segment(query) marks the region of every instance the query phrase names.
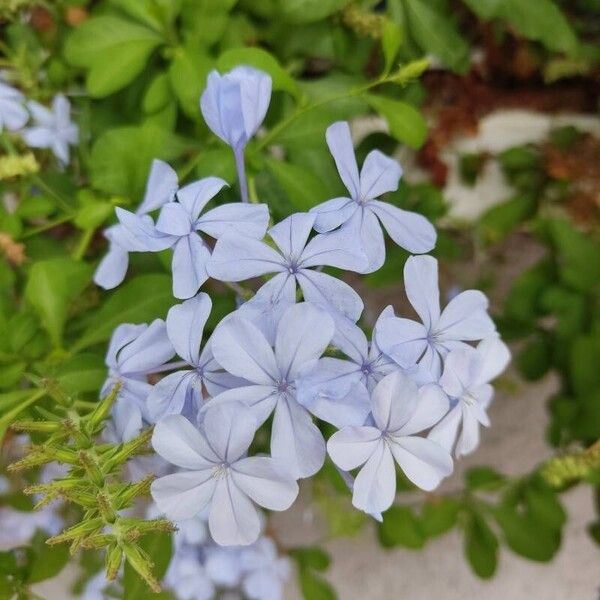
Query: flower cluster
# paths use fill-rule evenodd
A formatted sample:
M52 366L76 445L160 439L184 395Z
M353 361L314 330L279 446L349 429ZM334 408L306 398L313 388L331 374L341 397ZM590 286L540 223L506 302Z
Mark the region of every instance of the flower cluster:
M59 94L53 98L51 109L33 100L26 100L21 92L0 79L0 134L5 130L16 133L20 136L29 148L49 148L60 162L65 165L69 163L70 155L69 146L77 143L79 134L77 125L72 122L70 116L70 103L65 96ZM31 118L33 122L26 126Z
M218 194L227 183L213 176L180 187L174 170L160 160L153 163L143 202L135 213L117 209L118 223L105 232L111 248L96 272L96 281L106 289L118 285L125 277L129 252L157 252L172 248L173 295L183 301L170 309L166 319L139 325L123 324L114 331L107 357L109 374L104 391L121 382L120 396L113 410L112 434L125 441L152 424L154 451L170 464L171 472L153 482L151 492L160 512L176 522L205 515L213 544L258 549L262 518L261 509L285 511L298 495L298 480L318 473L328 455L351 487L353 506L378 518L395 501L396 465L419 489L432 490L453 471L453 459L473 451L478 443L480 425L490 425L486 412L494 393L490 383L506 366L510 357L490 318L486 296L475 289L460 292L442 309L440 302L437 259L425 254L434 248L437 233L426 218L378 199L397 188L402 172L398 162L376 150L368 154L359 172L347 122L338 122L328 127L326 140L348 195L330 200L305 213L296 213L269 227L268 206L247 201L243 149L262 124L270 99L270 77L249 67L239 67L225 75L211 73L200 106L209 128L233 149L238 167L241 202L218 204ZM385 263L385 230L392 241L412 254L403 268L406 294L420 320L397 316L389 305L377 319L370 342L358 324L365 306L355 289L323 269L329 267L360 273L373 272ZM204 336L212 306L210 297L199 289L210 278L232 285L249 281L254 293L239 299L238 308ZM174 561L169 576L180 582L206 571L208 565L196 556ZM266 422L270 427L270 455L260 455L252 449L256 433ZM330 423L337 431L326 440L320 422ZM249 587L266 575L244 578ZM273 549L265 553L275 561Z

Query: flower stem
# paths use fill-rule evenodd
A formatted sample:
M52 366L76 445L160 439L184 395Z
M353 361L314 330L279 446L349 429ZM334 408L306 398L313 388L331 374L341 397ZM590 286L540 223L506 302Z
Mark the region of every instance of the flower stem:
M248 183L246 177L244 157L244 150L243 146L234 148L234 154L236 167L239 183L241 195L242 202L249 203L248 187Z

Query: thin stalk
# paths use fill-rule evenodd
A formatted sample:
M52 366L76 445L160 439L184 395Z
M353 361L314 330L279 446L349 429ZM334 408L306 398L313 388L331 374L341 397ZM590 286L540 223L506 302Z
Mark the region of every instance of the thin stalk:
M248 187L248 183L246 177L245 165L244 156L244 150L243 146L234 148L234 154L236 167L240 189L242 202L249 203Z

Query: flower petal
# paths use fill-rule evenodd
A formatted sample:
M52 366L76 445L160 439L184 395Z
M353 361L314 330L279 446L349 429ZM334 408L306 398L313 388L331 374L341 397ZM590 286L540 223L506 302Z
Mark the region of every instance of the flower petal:
M358 203L351 199L346 197L337 197L322 203L310 209L310 213L317 215L313 226L316 231L320 233L324 233L332 231L349 220L358 209L359 207Z
M379 197L385 193L397 190L402 171L400 164L395 160L387 156L378 150L372 150L366 157L360 173L360 196L362 200L371 200Z
M427 437L441 446L450 453L456 441L459 427L462 421L462 411L461 404L459 403L453 407L439 423L432 428Z
M167 202L161 209L156 225L156 229L163 233L179 237L187 235L192 231L193 222L187 210L179 202Z
M177 193L177 199L189 215L190 221L193 222L197 220L201 212L209 201L224 187L228 185L223 179L216 177L206 177L182 187Z
M216 543L224 546L249 545L257 540L261 529L261 521L257 509L250 499L241 491L229 476L218 480L211 505L209 520L209 527L211 535Z
M279 371L285 380L289 382L293 381L301 368L309 361L319 358L330 342L334 332L334 321L326 312L311 304L305 302L290 306L282 316L277 332L275 344L275 355Z
M443 448L430 439L413 436L394 438L390 446L394 458L409 480L422 489L430 491L437 487L443 478L451 474L453 469L453 462L448 452Z
M400 365L405 368L411 367L421 356L427 347L427 330L418 322L403 318L395 317L388 317L380 319L375 335L376 343L382 351Z
M152 437L152 445L155 451L167 461L182 468L193 470L201 470L210 468L221 462L222 457L215 453L203 435L184 417L180 415L169 415L160 420L156 425Z
M287 260L292 259L297 260L303 252L315 220L315 215L304 213L294 213L269 229L268 233Z
M339 121L329 126L326 132L326 138L327 144L336 164L337 169L343 182L353 199L358 199L360 191L360 180L349 126L347 122L343 121Z
M166 322L167 334L178 355L191 365L198 366L200 346L202 338L204 327L212 309L212 301L206 293L199 293L198 295L172 307L167 314Z
M195 228L217 239L229 231L261 240L267 229L269 218L268 208L266 204L253 204L237 202L218 206L202 215L195 223Z
M377 216L394 242L409 252L419 254L431 251L435 246L437 235L435 229L429 220L417 213L404 210L384 202L374 200L369 202L368 206Z
M221 281L242 281L270 273L280 272L286 269L284 260L280 254L263 242L250 237L228 232L218 239L212 254L208 269L210 276Z
M383 444L380 430L374 427L364 426L348 426L338 431L331 436L327 443L327 450L332 460L337 466L345 471L349 471L362 465L369 459L379 446Z
M200 237L197 234L193 233L180 238L175 245L172 261L173 281L173 295L179 299L185 299L190 298L195 295L200 287L208 278L207 265L211 257L209 249Z
M118 362L120 371L124 374L128 373L132 374L149 372L159 366L161 366L172 358L175 353L167 334L165 322L161 319L156 319L146 328L139 334L137 338L122 348L118 355Z
M225 462L229 464L233 463L246 453L253 439L258 425L249 408L240 403L229 402L215 405L209 403L203 421L203 429L207 440L214 452Z
M110 244L108 253L103 257L94 274L94 282L104 289L112 289L118 286L124 280L128 266L128 252L124 250L116 244Z
M354 482L352 503L355 507L368 513L379 513L388 509L394 501L396 489L396 476L393 458L387 444L380 442L373 453L361 469Z
M298 495L298 485L295 480L270 457L256 456L239 460L232 467L231 476L236 485L257 504L270 510L283 511L290 507Z
M295 479L309 477L315 473L322 467L325 457L325 442L321 433L306 409L301 406L291 397L287 395L280 397L276 405L271 438L271 450L273 457L277 459Z
M246 379L251 382L263 385L271 385L279 380L279 371L273 351L268 342L258 328L246 319L237 315L233 315L220 323L216 329L211 339L211 347L214 357L221 366L232 374Z
M194 385L199 379L195 371L183 370L169 374L153 386L152 390L147 399L147 411L153 423L159 419L167 415L178 414L182 414L187 405L194 404L196 411L199 404L200 396L200 391ZM198 396L194 403L194 396Z
M429 331L436 326L440 317L440 307L438 281L438 263L436 259L430 256L410 256L406 262L404 268L404 283L407 296L411 304L419 316L425 328Z
M414 411L410 418L398 432L398 435L411 435L428 429L437 423L448 413L449 407L449 401L447 396L439 386L435 384L429 384L420 388L418 392L418 400Z
M450 340L479 340L495 334L495 325L487 313L488 303L487 297L481 292L477 290L466 290L453 298L444 309L438 323L437 329L439 341Z
M145 214L150 212L173 200L178 187L178 180L177 175L172 167L162 160L153 159L146 187L144 198L137 210L136 213L141 214Z
M362 300L353 288L344 282L324 273L308 269L301 269L297 275L297 280L301 288L306 301L319 305L329 311L331 310L339 312L355 322L359 319L364 307Z
M355 235L345 228L331 233L319 234L310 241L302 253L299 262L299 266L306 268L318 266L330 266L357 272L363 272L368 266L367 258L361 248L357 248Z
M204 411L213 406L234 402L241 403L249 408L258 426L262 425L270 415L274 409L277 401L277 391L274 386L256 385L245 385L224 391L211 399L205 406Z
M215 481L211 469L170 474L153 481L151 485L151 493L154 500L160 510L167 518L175 520L192 518L203 510L210 503L215 491Z
M380 430L384 432L395 432L400 430L409 420L414 413L417 405L418 391L416 384L400 371L395 371L385 377L376 385L372 395L372 411L374 420Z
M488 383L500 375L506 368L511 359L510 349L497 337L490 337L481 341L478 345L476 350L481 358L481 367L474 383L479 384Z

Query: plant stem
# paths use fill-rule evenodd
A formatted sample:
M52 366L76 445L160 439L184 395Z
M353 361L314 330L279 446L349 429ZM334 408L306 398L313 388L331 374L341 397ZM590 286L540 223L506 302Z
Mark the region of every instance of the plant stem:
M248 189L248 183L246 177L244 155L244 150L243 146L241 147L234 148L234 154L236 167L240 189L242 202L247 203L249 202Z

